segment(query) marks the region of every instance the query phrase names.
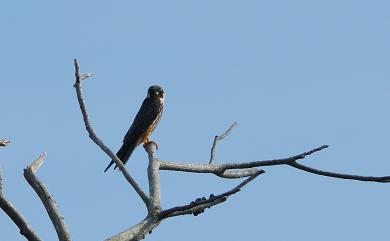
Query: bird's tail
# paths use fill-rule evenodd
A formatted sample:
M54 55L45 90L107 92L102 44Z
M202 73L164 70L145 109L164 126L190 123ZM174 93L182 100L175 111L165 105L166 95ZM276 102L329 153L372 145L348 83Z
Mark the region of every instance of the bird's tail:
M129 144L125 142L119 150L116 155L122 162L125 165L133 152L137 146L136 143L132 144ZM115 163L112 159L111 161L104 171L105 172ZM117 167L115 164L114 171Z

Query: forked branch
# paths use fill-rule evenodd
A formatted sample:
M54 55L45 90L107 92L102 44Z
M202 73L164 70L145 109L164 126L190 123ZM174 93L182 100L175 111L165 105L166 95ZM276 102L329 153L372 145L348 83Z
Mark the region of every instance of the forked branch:
M217 165L218 164L197 164L168 161L161 161L160 166L160 170L165 170L200 173L212 173L221 177L227 178L231 178L231 172L235 173L237 177L241 177L250 172L256 170L255 168L267 166L289 165L294 168L307 172L318 175L336 178L370 182L378 182L385 183L390 182L390 176L367 176L355 175L340 173L325 171L306 166L297 162L298 161L308 156L327 148L328 148L327 144L322 146L300 154L290 157L285 158L241 163L237 162Z
M217 134L214 138L214 140L211 148L210 159L209 164L212 164L214 159L216 146L217 146L217 142L222 140L228 136L237 125L237 122L236 122L232 124L223 134L218 136Z

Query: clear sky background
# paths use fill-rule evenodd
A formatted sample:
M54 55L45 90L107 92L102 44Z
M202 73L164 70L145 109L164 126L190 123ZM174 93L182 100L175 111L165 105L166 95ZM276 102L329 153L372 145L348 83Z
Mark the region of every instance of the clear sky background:
M0 137L12 140L10 147L0 149L0 164L7 196L24 215L43 240L56 240L56 234L42 205L22 176L23 169L45 151L48 156L38 175L55 197L75 240L102 240L128 228L147 215L143 203L118 171L102 172L110 160L87 136L75 94L73 58L78 58L82 72L96 72L97 76L84 82L85 97L95 129L104 142L116 152L150 85L161 84L167 93L164 117L151 138L159 143L158 157L166 160L207 163L213 135L222 133L235 120L240 125L217 149L218 163L249 161L288 157L327 143L330 148L304 160L305 164L326 170L365 175L390 175L389 149L390 123L389 105L390 27L390 3L386 1L278 1L220 0L174 1L8 1L0 5L0 78L1 114ZM266 167L267 172L225 203L209 210L197 217L187 216L170 219L162 223L146 240L219 240L234 241L238 240L363 241L384 241L389 239L388 227L390 184L366 183L317 176L287 167ZM212 175L169 172L163 171L161 175L163 207L167 208L188 203L198 197L221 193L237 185L240 180L224 180ZM130 172L146 189L147 156L142 148L138 148L127 165ZM0 212L0 240L24 240L16 227L4 213Z

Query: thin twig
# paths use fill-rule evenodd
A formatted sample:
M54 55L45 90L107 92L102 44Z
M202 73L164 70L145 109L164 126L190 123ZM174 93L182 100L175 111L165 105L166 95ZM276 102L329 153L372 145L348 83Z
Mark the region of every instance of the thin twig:
M18 227L20 231L20 235L21 234L26 237L27 240L32 241L41 241L40 237L39 237L25 219L9 201L7 200L3 191L3 181L2 176L0 171L0 207L8 216Z
M80 77L81 82L83 80L84 80L88 78L96 75L96 73L92 72L93 73L88 73L84 74L81 76Z
M10 144L10 141L8 140L3 139L1 140L0 141L0 146L4 146L4 147Z
M35 175L35 173L39 168L42 164L45 156L42 153L36 161L34 161L31 165L24 169L24 176L27 181L34 190L40 199L46 210L50 218L57 233L58 239L61 241L71 241L72 239L69 231L59 210L53 197L47 188Z
M158 216L160 220L171 217L176 216L196 213L197 212L218 204L227 200L228 197L240 191L243 187L256 178L256 177L264 172L263 170L259 170L259 171L239 184L239 185L229 191L228 191L216 196L211 196L209 199L203 200L186 205L182 206L178 206L173 208L167 209L161 212L160 212Z
M277 159L261 161L248 162L244 163L229 163L221 165L222 166L222 170L235 169L251 168L255 167L264 166L272 166L286 164L292 163L292 162L306 158L306 157L311 155L324 149L328 148L328 145L324 145L306 152L290 157L282 159Z
M87 111L84 100L82 87L81 85L80 68L78 63L76 59L74 59L76 81L74 85L76 89L77 97L82 114L86 129L88 133L90 138L115 162L126 179L135 190L148 208L149 202L149 198L142 189L139 185L131 176L123 164L120 160L103 142L100 138L98 138L95 132L89 119L88 111Z
M376 176L363 176L346 174L331 172L321 170L313 168L300 164L296 162L293 162L289 164L289 165L295 168L308 172L318 175L331 177L336 178L353 180L369 182L373 182L386 183L390 182L390 176L374 177Z
M214 138L214 139L211 150L210 159L209 164L212 164L214 159L216 146L218 141L222 140L229 135L232 131L237 125L237 122L236 122L232 124L223 134L218 136L217 134Z

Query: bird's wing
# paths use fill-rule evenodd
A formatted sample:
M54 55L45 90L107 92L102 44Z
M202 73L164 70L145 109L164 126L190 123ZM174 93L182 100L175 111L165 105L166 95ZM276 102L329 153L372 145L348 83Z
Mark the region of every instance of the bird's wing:
M125 164L128 160L135 149L143 140L148 130L153 124L157 120L159 119L159 114L161 117L162 106L155 103L151 103L149 98L145 98L132 124L124 137L122 146L116 154L119 159ZM110 163L107 167L104 172L105 172L115 163L112 159ZM155 109L158 108L158 111Z
M137 140L145 134L153 123L158 117L160 112L161 112L162 106L158 106L157 103L151 103L150 99L149 98L145 98L138 113L137 114L132 124L124 137L123 143L124 143L130 140ZM156 109L160 109L157 112ZM142 143L138 143L138 145L140 144ZM143 140L138 140L141 141Z

